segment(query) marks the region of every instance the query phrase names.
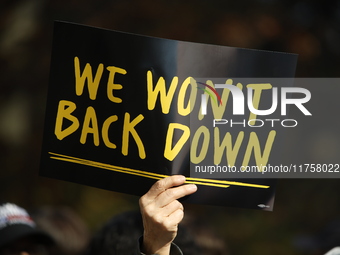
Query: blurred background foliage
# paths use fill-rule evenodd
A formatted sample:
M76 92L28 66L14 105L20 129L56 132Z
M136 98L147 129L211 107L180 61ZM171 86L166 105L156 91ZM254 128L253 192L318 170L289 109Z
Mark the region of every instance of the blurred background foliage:
M321 1L271 0L241 0L237 1L207 0L168 1L136 0L0 0L0 199L17 203L28 209L43 205L65 205L71 207L85 220L92 232L113 215L124 211L138 208L138 197L111 192L76 184L39 177L38 173L43 126L52 39L53 21L58 20L74 22L98 27L172 39L247 48L279 51L299 54L296 77L340 77L340 0ZM227 243L230 254L320 254L322 243L317 242L322 229L340 216L340 182L336 179L310 180L300 179L282 179L278 183L274 212L266 212L233 208L192 205L185 204L186 215L192 215L200 222L204 222ZM330 134L326 132L320 136L320 142L311 144L311 151L302 151L298 153L308 162L315 154L320 155L325 147L338 148L339 138L337 132ZM329 159L331 163L339 163L339 149L334 151ZM303 132L311 135L311 129Z

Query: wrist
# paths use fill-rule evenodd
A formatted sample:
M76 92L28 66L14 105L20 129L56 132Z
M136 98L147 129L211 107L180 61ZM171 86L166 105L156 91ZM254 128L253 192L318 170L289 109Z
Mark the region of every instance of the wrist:
M171 246L171 242L167 244L163 245L165 244L158 243L157 244L156 239L148 239L148 238L144 236L144 239L142 244L142 248L141 250L143 254L148 255L169 255L170 253Z
M143 243L142 248L142 253L144 253L146 255L169 255L170 253L171 244L162 246L161 245L153 244L149 245L145 243Z

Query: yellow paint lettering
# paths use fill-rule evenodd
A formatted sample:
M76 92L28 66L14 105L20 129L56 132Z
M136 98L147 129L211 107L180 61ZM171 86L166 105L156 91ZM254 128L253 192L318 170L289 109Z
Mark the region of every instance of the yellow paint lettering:
M153 76L151 71L147 71L147 95L148 93L147 101L148 109L152 111L155 107L155 105L159 94L161 106L163 114L168 114L169 112L171 103L173 99L174 94L178 84L178 77L173 77L168 92L166 92L166 86L165 81L163 77L160 77L157 82L155 87L153 87Z
M220 140L220 131L218 127L214 127L214 164L217 165L221 163L221 161L224 150L226 151L226 156L228 165L233 166L234 166L244 137L244 133L243 131L239 132L239 133L233 146L231 133L227 132L225 135L221 143Z
M195 104L197 92L197 84L195 80L191 77L189 77L185 79L179 91L178 98L178 113L183 116L187 116L193 109ZM184 104L185 96L187 92L189 85L191 85L191 90L189 100L187 105L185 106Z
M144 159L146 156L145 149L143 143L136 130L135 131L135 126L139 123L144 119L144 116L140 113L134 120L130 121L130 114L126 112L124 118L124 122L122 138L122 154L126 156L127 154L128 156L129 140L130 134L131 134L135 141L137 145L140 159Z
M86 143L88 133L89 134L93 134L93 141L95 146L99 146L99 132L96 114L94 108L90 106L89 106L86 111L85 118L84 116L84 121L81 135L80 140L81 143L84 144Z
M257 135L255 132L251 132L250 135L249 140L244 157L243 161L242 166L248 166L250 159L252 150L253 152L254 150L254 154L256 165L259 167L264 166L267 164L270 154L273 143L275 139L276 134L276 130L271 130L268 135L268 137L262 154L261 152L260 143Z
M79 96L83 94L86 79L87 81L90 99L95 100L96 98L98 88L103 72L104 67L103 64L99 64L94 79L93 78L91 64L87 63L81 75L79 58L75 56L74 60L76 88L76 95Z
M104 121L102 129L102 137L105 145L109 148L115 149L116 147L116 145L109 140L108 132L111 124L116 121L118 120L118 119L117 115L112 115Z
M76 108L76 104L70 101L62 100L59 102L58 109L55 127L55 134L58 139L61 140L68 136L77 130L79 126L79 122L77 118L75 116L71 115L72 113ZM72 122L72 124L71 125L64 129L63 128L63 120L66 119Z
M212 100L211 99L207 92L205 92L207 100L207 105L210 99L214 119L222 119L225 111L228 108L226 107L229 99L230 91L229 89L225 88L224 87L221 97L222 105L216 100L217 103L216 103ZM198 114L198 119L201 120L204 118L204 114L203 116L200 110ZM214 88L214 85L212 81L208 80L207 79L206 84L209 85ZM230 85L232 85L233 81L232 79L228 79L225 83L225 84ZM239 83L235 86L242 90L243 86L241 83ZM211 92L214 97L216 96Z
M189 127L186 126L178 123L170 123L168 129L166 137L166 140L164 152L164 157L171 161L176 157L190 136L190 131ZM183 131L183 133L174 146L172 146L173 142L174 133L175 129L178 129Z
M120 84L115 84L114 82L114 78L116 73L125 75L128 72L124 69L112 66L110 66L106 69L110 71L107 86L107 95L109 100L115 103L121 103L122 101L122 99L114 96L113 94L113 90L119 90L123 88L124 87Z
M192 141L190 151L190 158L192 163L197 164L203 161L207 154L207 153L209 146L210 137L210 133L207 127L203 126L200 126L195 133L193 138ZM200 153L197 156L197 150L200 138L203 134L203 140Z
M253 101L253 107L258 110L261 97L262 91L265 90L273 88L271 87L273 86L269 83L265 83L263 84L249 84L248 83L247 88L251 88L254 90ZM250 111L249 120L251 120L248 125L253 125L255 124L255 120L257 115L251 112Z

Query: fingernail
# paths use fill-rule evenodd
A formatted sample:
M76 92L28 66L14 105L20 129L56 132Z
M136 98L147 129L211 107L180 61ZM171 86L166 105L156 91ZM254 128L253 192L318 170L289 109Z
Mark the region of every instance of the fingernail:
M185 176L181 175L179 175L177 180L179 181L177 182L185 182L186 179Z
M197 186L194 184L189 184L188 187L189 190L192 191L196 191L197 190Z

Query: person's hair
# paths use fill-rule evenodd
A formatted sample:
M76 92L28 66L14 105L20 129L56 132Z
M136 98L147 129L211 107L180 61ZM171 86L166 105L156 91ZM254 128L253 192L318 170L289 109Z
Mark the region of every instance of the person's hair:
M137 242L139 238L143 233L143 225L141 216L139 212L132 211L121 214L110 219L94 236L91 241L88 249L86 253L88 255L104 255L133 254L135 251L137 246Z

